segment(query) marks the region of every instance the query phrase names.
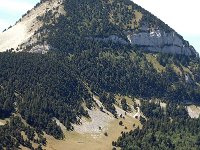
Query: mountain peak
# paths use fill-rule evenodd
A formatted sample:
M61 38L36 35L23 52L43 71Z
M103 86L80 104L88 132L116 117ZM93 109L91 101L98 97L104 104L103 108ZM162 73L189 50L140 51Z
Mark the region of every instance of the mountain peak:
M84 0L80 1L74 0L43 0L29 11L12 27L6 31L0 34L0 40L3 41L0 45L0 51L4 51L12 48L15 50L24 50L32 52L46 52L50 49L70 49L70 47L75 47L72 43L79 45L81 41L86 41L85 44L92 40L100 42L111 42L139 47L144 50L148 51L168 53L190 55L196 55L196 52L192 46L190 46L188 42L184 40L182 36L156 17L136 4L128 0L97 0L94 5L92 0ZM76 41L72 42L76 39Z

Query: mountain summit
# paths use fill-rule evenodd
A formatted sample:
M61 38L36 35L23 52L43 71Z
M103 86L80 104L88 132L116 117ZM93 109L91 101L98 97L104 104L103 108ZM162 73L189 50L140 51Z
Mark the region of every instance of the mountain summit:
M199 104L200 96L200 59L192 46L170 27L139 6L128 0L43 0L29 11L14 25L0 34L0 90L0 149L24 149L39 150L43 149L52 150L72 149L77 150L82 149L93 150L100 149L107 150L119 148L126 149L199 149L200 141L200 131L200 119L194 120L200 115L200 107L190 106L190 104Z
M196 55L196 52L192 46L190 46L188 42L184 40L182 36L172 29L166 24L144 9L129 0L95 0L97 1L89 0L41 0L33 9L29 11L12 27L0 34L0 51L11 49L23 51L24 50L31 52L40 52L44 53L51 49L72 49L78 45L89 42L94 41L110 42L120 44L140 47L142 50L158 52L189 55ZM86 43L84 48L89 47Z

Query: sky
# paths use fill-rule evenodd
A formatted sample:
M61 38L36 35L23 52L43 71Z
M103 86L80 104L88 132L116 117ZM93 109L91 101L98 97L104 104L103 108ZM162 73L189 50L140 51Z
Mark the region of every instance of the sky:
M200 21L199 17L200 11L199 7L200 5L200 0L131 0L133 1L152 13L153 14L162 20L171 27L184 37L184 39L190 42L190 44L194 46L196 50L200 53ZM3 1L0 6L0 32L12 25L18 20L20 19L23 14L24 14L39 2L41 0L0 0Z
M14 25L16 21L18 21L22 16L24 14L29 10L33 8L40 0L1 0L0 9L0 32L4 30L5 29L7 29L10 25Z

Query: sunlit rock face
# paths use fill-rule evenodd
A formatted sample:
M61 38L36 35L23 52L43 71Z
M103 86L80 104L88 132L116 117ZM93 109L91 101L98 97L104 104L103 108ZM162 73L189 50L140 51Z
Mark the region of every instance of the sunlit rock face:
M131 45L135 45L144 47L144 50L148 50L151 51L168 53L179 54L191 55L195 53L195 51L193 47L189 45L189 43L183 40L183 38L173 31L169 32L167 32L157 29L150 29L143 27L140 31L134 32L128 32L127 37Z

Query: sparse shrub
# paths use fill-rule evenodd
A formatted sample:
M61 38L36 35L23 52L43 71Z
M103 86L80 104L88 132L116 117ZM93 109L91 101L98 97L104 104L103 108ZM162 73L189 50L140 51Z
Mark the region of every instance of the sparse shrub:
M123 126L123 122L121 121L120 120L119 125Z
M106 132L103 134L106 136L108 136L108 133Z
M112 146L116 146L116 141L112 141Z

